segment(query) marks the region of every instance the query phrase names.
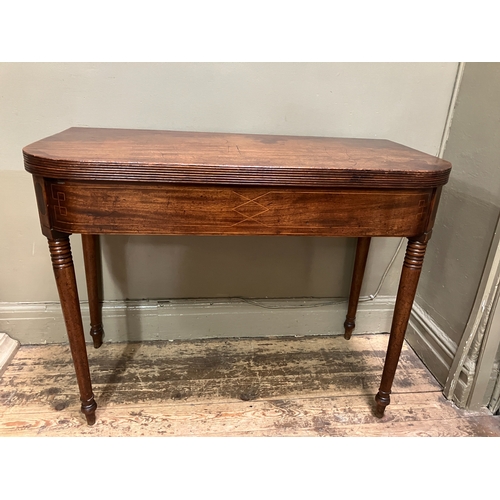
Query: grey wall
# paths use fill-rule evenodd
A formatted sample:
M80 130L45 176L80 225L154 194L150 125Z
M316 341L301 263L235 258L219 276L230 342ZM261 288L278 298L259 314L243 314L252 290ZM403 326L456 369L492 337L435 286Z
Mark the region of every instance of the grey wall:
M0 302L40 302L57 300L45 239L40 233L30 175L23 171L21 148L29 143L72 126L119 127L380 138L390 139L431 154L438 154L457 68L456 63L199 63L92 64L88 63L0 64L0 235ZM104 289L106 299L247 296L262 297L343 296L347 294L355 242L341 239L248 237L244 238L226 237L105 237L103 241L104 265ZM363 292L372 294L398 242L389 239L374 241ZM494 184L483 180L474 184L467 198L475 209L488 211L494 193L485 202L482 190L495 190ZM397 262L381 293L395 296L400 267ZM456 198L459 211L464 175L455 175L455 188L446 195L445 205ZM73 237L74 254L79 280L83 275L80 242ZM451 251L453 244L440 245L444 236L436 236L435 253ZM484 231L472 227L471 238L483 241ZM449 220L449 238L454 239L455 222ZM427 269L428 273L436 270L439 260L433 260ZM82 286L81 299L87 294Z
M450 181L445 187L438 212L434 233L425 259L423 271L417 294L417 302L431 315L441 328L454 342L459 343L473 305L500 210L500 63L466 63L465 69L445 151L444 158L452 162L453 168Z

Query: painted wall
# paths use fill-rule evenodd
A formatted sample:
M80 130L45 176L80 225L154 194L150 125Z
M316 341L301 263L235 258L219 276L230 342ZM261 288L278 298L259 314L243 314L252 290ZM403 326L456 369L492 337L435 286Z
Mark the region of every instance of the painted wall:
M425 260L416 300L454 343L459 344L472 308L500 211L500 63L466 63L444 156L453 166L451 177L443 192L432 239Z
M40 232L30 175L23 171L21 148L29 143L72 126L115 127L379 138L389 139L431 154L438 154L457 68L454 63L119 63L2 63L0 67L0 220L0 302L41 302L58 300L45 239ZM105 299L122 299L247 296L251 297L336 297L347 296L355 243L351 240L292 237L103 237ZM373 243L362 294L373 293L399 241L391 239L379 239ZM381 295L395 295L401 260L400 256L381 291ZM78 279L83 285L83 268L79 238L72 237ZM447 244L434 252L450 251ZM80 297L86 299L86 291L82 285Z

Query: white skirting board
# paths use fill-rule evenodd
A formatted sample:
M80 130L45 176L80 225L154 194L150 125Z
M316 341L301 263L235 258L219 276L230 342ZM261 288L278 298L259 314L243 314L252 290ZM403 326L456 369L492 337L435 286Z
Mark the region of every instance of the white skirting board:
M255 299L256 305L241 299L187 299L175 300L107 301L103 302L103 321L106 341L111 342L210 338L323 335L342 335L347 307L347 302L333 303L343 299ZM58 303L5 303L0 303L0 328L23 344L61 343L68 342L61 310ZM390 328L395 297L377 297L372 300L360 302L357 316L355 334L388 332ZM82 303L82 314L86 338L90 342L88 303Z
M0 377L3 373L8 365L15 355L21 344L16 340L12 339L10 336L5 333L0 333Z

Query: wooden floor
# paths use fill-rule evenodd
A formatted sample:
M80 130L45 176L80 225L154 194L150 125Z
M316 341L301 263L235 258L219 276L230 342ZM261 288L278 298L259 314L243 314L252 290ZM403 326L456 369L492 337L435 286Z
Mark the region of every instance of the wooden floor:
M392 401L384 418L378 419L372 413L374 396L378 390L388 335L355 335L349 342L340 337L317 337L214 340L105 344L98 350L88 347L94 390L98 405L96 425L88 426L79 410L80 402L68 345L25 346L20 349L0 380L0 436L500 436L500 418L485 411L471 412L459 410L442 396L440 387L409 347L405 344L393 389Z

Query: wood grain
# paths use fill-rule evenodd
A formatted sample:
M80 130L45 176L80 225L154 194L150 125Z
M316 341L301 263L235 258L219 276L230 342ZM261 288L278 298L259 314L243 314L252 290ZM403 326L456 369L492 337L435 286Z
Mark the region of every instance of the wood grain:
M144 130L79 128L74 127L27 146L23 151L26 169L33 174L51 178L68 179L92 179L96 181L116 180L117 176L128 181L215 184L343 187L432 188L446 184L451 168L449 162L387 140L214 133Z
M488 416L485 412L463 412L442 398L440 387L407 345L403 347L399 369L394 382L390 413L380 420L373 415L373 397L376 392L388 335L354 335L348 343L342 337L324 337L187 341L122 344L105 344L97 351L89 347L89 358L94 379L94 390L100 402L99 417L94 427L88 427L79 411L79 404L68 345L57 345L22 347L0 381L0 435L5 436L470 436L500 436L499 417Z
M228 235L233 234L356 236L361 234L369 236L394 236L417 235L426 230L428 211L433 199L433 190L391 190L387 191L369 190L334 190L298 188L274 189L205 186L199 187L162 184L118 183L95 183L79 181L48 181L45 186L50 195L50 224L52 229L69 233L168 234Z

